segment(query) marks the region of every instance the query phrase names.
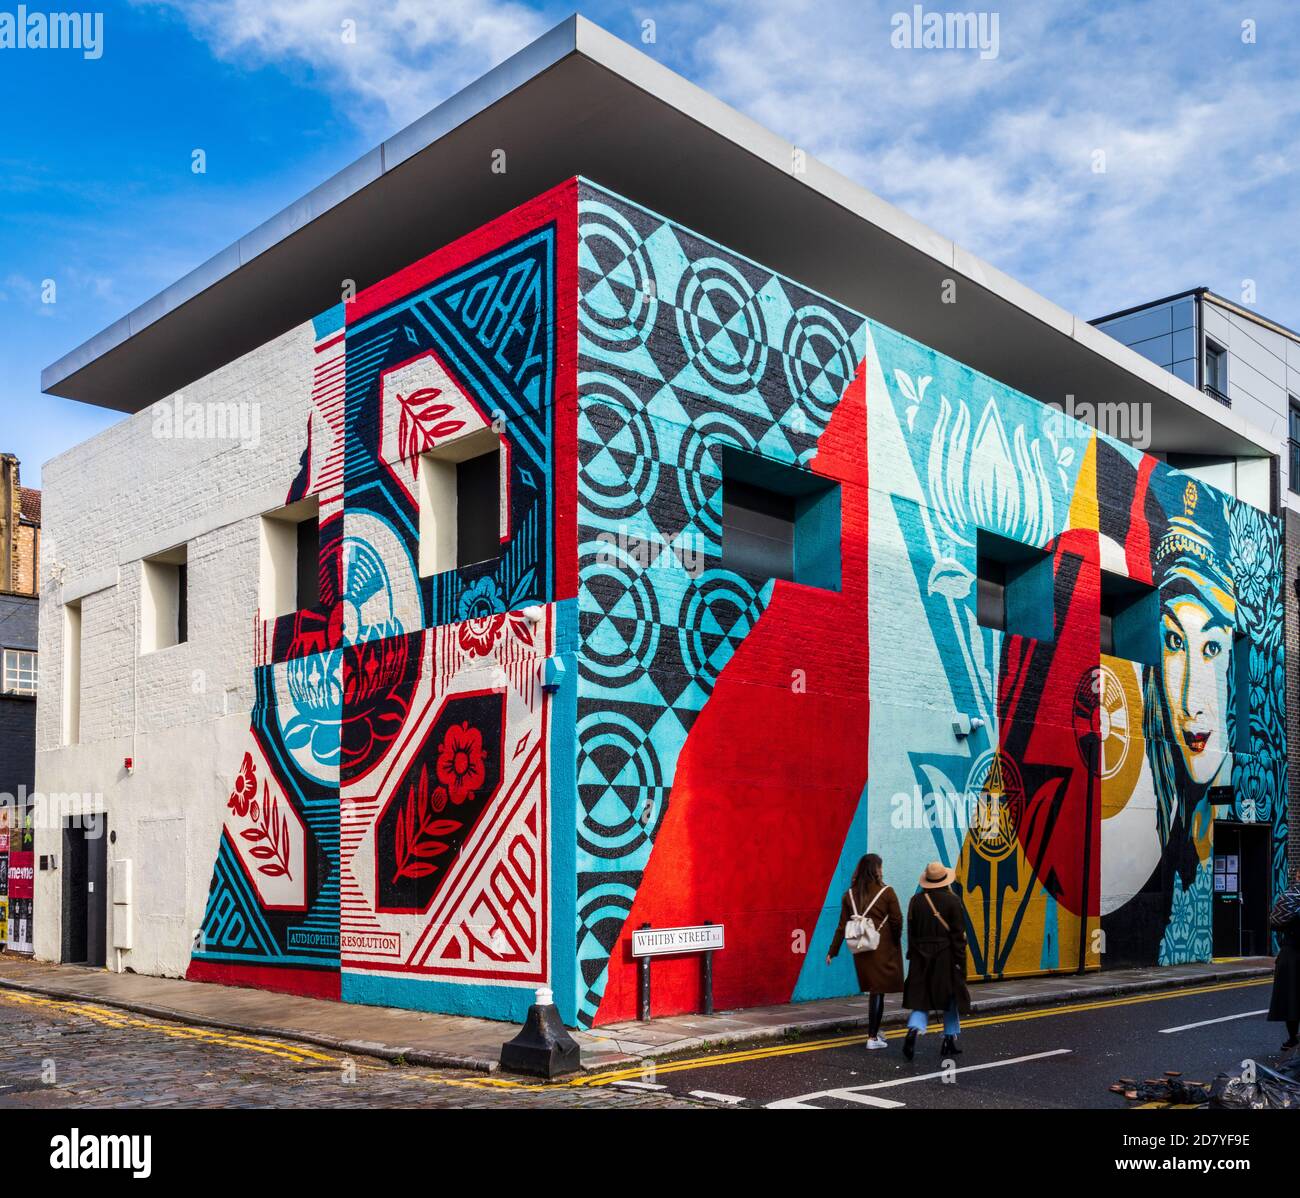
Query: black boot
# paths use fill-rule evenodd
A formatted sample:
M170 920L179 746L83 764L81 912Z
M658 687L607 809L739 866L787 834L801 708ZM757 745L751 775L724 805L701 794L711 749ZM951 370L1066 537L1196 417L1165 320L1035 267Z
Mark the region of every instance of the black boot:
M945 1034L941 1047L941 1058L947 1058L961 1054L961 1050L957 1044L957 1037Z
M916 1028L909 1028L904 1041L903 1050L903 1054L908 1061L911 1061L914 1057L916 1039L918 1034Z

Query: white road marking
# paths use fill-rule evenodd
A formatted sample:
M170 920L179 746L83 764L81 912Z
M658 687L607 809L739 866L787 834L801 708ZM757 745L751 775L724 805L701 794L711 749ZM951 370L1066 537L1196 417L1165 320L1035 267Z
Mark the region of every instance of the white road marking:
M707 1100L722 1102L729 1104L740 1104L746 1102L746 1098L701 1090L689 1091L689 1096Z
M833 1097L874 1107L889 1109L905 1107L903 1102L865 1094L848 1089L832 1092Z
M840 1088L805 1094L796 1097L767 1104L770 1109L826 1109L813 1106L813 1100L820 1098L832 1098L856 1101L867 1091L873 1091L930 1080L995 1068L1000 1068L1063 1055L1070 1055L1073 1050L1063 1048L1024 1056L962 1067L952 1070L942 1070L925 1074L893 1079L852 1088Z
M635 1089L649 1091L662 1091L667 1089L668 1087L662 1084L648 1083L626 1080L612 1082L611 1084L618 1087Z
M1225 1022L1267 1014L1267 1009L1261 1009L1183 1025L1159 1030L1161 1034L1169 1034Z

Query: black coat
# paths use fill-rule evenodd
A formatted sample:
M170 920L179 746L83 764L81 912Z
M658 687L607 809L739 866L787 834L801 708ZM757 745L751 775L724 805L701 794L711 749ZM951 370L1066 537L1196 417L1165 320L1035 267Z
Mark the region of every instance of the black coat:
M1282 924L1274 924L1281 937L1280 949L1276 959L1273 986L1267 1020L1275 1022L1300 1022L1300 916Z
M948 888L918 891L910 901L907 919L907 941L908 971L904 989L903 1006L912 1010L945 1011L955 997L959 1014L969 1014L971 1008L966 976L965 914L960 899Z

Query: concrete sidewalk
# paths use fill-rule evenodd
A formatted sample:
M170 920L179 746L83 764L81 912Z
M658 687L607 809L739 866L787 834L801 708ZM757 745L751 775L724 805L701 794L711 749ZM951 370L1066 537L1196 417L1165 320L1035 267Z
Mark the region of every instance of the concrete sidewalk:
M0 953L0 986L69 1000L93 1002L167 1020L300 1041L343 1052L436 1067L452 1067L486 1072L496 1070L501 1044L515 1035L516 1026L489 1020L341 1003L210 984L38 962ZM616 1024L574 1034L581 1046L583 1069L599 1069L648 1059L864 1027L868 1016L865 997L849 997L717 1013L712 1016L690 1015ZM1193 965L1113 970L1088 974L1013 979L971 985L974 1012L981 1014L1030 1006L1092 1000L1121 994L1245 979L1272 974L1272 958L1253 958ZM886 1004L885 1025L901 1023L904 1017L895 995Z

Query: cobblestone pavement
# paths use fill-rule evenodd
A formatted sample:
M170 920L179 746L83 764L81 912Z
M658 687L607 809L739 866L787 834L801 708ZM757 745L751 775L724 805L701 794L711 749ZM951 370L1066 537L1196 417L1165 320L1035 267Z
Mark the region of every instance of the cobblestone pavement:
M398 1065L363 1057L352 1058L303 1044L157 1020L99 1005L0 991L0 1108L451 1108L701 1108L711 1104L582 1077L574 1084L536 1085L516 1079Z

